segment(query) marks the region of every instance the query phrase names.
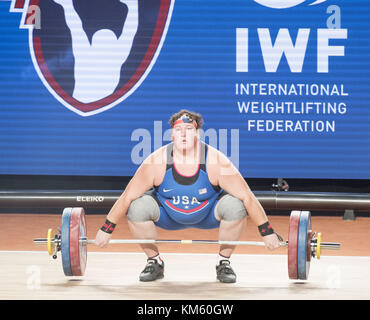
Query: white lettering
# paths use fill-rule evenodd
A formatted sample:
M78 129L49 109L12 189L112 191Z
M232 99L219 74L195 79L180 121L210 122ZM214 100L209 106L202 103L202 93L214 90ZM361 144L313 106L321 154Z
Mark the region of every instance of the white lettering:
M236 72L248 72L248 29L246 28L237 28L236 31Z
M180 197L178 196L174 197L176 196L173 196L173 204L174 204L176 205L180 203Z
M347 29L318 29L317 32L317 71L321 73L329 73L329 56L345 56L344 50L344 46L329 46L329 39L347 39Z
M166 319L169 315L171 310L171 307L155 307L147 306L147 304L144 304L144 307L138 307L137 315L164 315Z
M77 197L76 201L79 202L102 202L104 201L104 197L102 196L77 196Z
M189 197L187 196L182 196L182 204L189 204Z
M299 28L296 39L295 44L293 44L288 28L280 28L273 45L269 28L257 28L258 37L260 44L264 64L266 72L276 72L280 63L281 59L284 53L291 72L297 73L302 71L306 51L310 32L309 28ZM317 72L322 73L328 73L329 67L329 56L344 56L344 46L329 46L329 39L347 39L347 29L340 29L340 22L331 22L330 28L326 29L317 29ZM249 32L248 28L236 28L236 72L248 72L248 61L249 57L248 50L248 40ZM236 91L241 91L245 88L236 86Z
M267 132L273 132L271 131L280 132L325 132L329 133L331 132L335 132L335 121L324 121L320 120L316 121L310 120L300 120L295 121L289 120L253 120L251 119L247 121L247 127L248 131Z
M257 30L264 62L266 72L276 72L283 53L285 54L291 72L301 72L305 55L310 29L299 29L298 32L295 45L293 45L289 32L289 30L284 28L280 29L276 38L274 46L272 43L269 29L265 28L258 28Z

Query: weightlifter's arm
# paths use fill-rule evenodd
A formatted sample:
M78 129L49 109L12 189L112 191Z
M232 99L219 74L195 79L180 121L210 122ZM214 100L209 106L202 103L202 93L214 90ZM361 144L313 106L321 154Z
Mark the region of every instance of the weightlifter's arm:
M144 161L138 169L133 177L130 181L122 194L113 206L107 216L108 220L116 224L120 219L120 218L126 214L131 202L138 198L153 187L154 183L154 174L156 171L153 164Z
M106 218L106 221L102 228L106 231L99 230L96 236L95 244L101 247L105 247L108 243L112 232L115 226L124 215L126 214L131 202L138 198L147 191L151 189L154 185L155 173L158 172L156 166L158 166L153 159L153 153L142 163L119 198L110 210Z
M266 234L260 232L267 248L272 250L280 247L280 241L275 233L270 233L264 226L269 226L268 218L262 206L251 190L246 182L238 170L226 156L217 150L214 149L212 153L214 152L213 159L215 159L213 167L211 164L206 168L213 168L214 177L216 177L216 183L223 189L230 194L239 199L243 202L244 206L255 225L259 227L259 230L266 229Z

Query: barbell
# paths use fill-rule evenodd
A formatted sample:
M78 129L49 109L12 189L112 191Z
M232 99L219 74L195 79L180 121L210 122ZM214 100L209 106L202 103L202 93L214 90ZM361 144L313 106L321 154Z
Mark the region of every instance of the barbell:
M65 276L83 276L85 272L87 261L87 244L95 244L95 240L88 239L86 233L86 221L84 208L79 207L74 208L64 208L62 216L62 224L55 236L52 229L48 229L47 238L38 238L33 240L34 244L47 245L47 250L49 254L53 259L57 259L57 253L61 250L62 265ZM311 258L315 257L320 260L321 250L340 250L340 243L332 242L321 242L321 233L314 233L311 229L311 213L308 211L299 211L295 210L290 213L288 240L280 242L280 246L288 248L288 275L290 279L306 280L308 277ZM190 244L208 244L265 246L265 242L253 241L231 241L209 240L164 240L156 239L111 239L108 244L156 244L167 243Z

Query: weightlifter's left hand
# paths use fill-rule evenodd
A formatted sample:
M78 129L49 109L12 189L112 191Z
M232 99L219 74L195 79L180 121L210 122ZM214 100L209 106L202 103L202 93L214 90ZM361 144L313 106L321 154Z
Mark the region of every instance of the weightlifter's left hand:
M274 233L269 235L263 236L263 240L267 249L272 250L273 250L277 249L281 247L281 241L276 233Z

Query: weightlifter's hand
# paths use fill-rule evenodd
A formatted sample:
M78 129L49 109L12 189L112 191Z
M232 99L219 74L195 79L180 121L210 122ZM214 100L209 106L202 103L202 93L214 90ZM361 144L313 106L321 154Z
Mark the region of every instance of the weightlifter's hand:
M269 235L263 236L263 240L265 244L265 247L270 250L274 250L281 247L281 236L279 240L279 236L275 233Z
M99 229L99 230L96 235L95 239L95 243L97 246L102 248L107 247L108 244L112 236L112 234L107 233Z

